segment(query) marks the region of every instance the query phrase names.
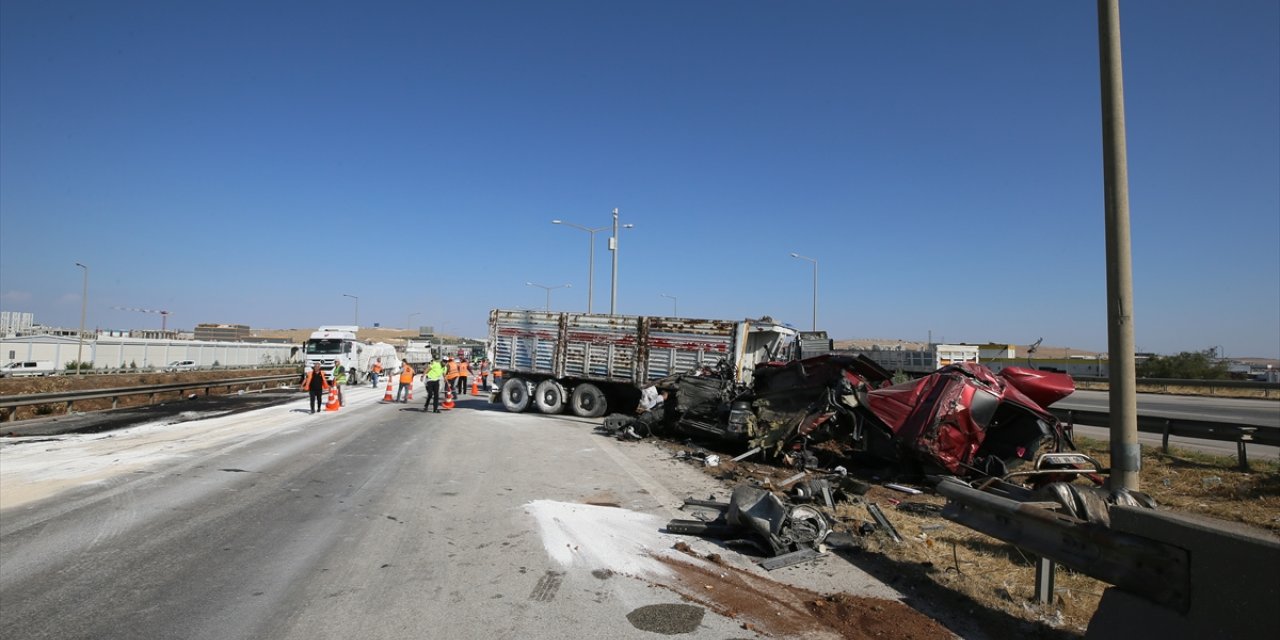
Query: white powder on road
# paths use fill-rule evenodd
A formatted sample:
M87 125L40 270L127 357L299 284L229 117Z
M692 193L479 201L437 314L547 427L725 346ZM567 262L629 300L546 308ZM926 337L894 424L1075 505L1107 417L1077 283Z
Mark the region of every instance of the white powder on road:
M536 519L547 554L564 567L581 566L588 570L607 569L618 573L640 577L670 575L670 570L651 556L669 552L674 543L682 538L661 533L664 521L657 516L618 508L543 500L527 503L525 509Z
M195 413L104 433L41 437L0 438L0 511L51 496L65 489L97 483L140 470L154 468L157 464L190 458L210 450L226 452L245 447L259 439L345 414L310 415L306 409L308 402L306 398L246 413L194 420ZM366 388L346 390L348 407L376 403L382 392Z

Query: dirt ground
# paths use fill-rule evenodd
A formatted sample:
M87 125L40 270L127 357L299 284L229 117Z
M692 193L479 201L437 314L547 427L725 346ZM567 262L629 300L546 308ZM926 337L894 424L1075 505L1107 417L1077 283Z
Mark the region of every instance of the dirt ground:
M260 368L170 373L63 375L43 377L0 378L0 397L33 394L119 388L178 383L192 383L191 389L157 394L155 403L169 402L195 394L204 395L205 389L200 382L300 373L299 367ZM12 419L19 420L66 414L65 404L51 404L18 407ZM74 411L95 411L112 408L112 399L78 400L73 407ZM117 408L138 407L154 403L147 394L119 397ZM211 394L234 393L249 385L226 385L209 389ZM11 420L12 409L0 409L0 422ZM254 388L262 388L258 383Z
M911 604L935 616L960 615L993 637L1008 637L1015 628L1018 636L1030 638L1078 638L1083 634L1107 584L1062 566L1057 566L1055 598L1050 606L1034 602L1035 558L1013 546L941 518L940 511L945 500L926 485L910 484L923 492L915 496L883 486L892 480L866 474L860 478L871 485L866 494L851 502L839 502L834 510L835 531L851 533L856 545L833 551L907 595ZM1253 461L1251 472L1238 470L1235 460L1173 449L1168 455L1144 446L1140 488L1154 497L1161 508L1244 523L1280 535L1280 464L1273 460ZM776 487L796 473L793 469L747 461L735 463L727 459L739 452L703 448L702 443L669 441L660 443L674 454L694 453L688 460L724 481ZM836 601L811 606L813 616L829 616L827 607L872 618L881 612L860 607L848 594L836 594ZM873 521L866 507L870 503L877 504L904 540L896 543L881 531L859 536ZM1109 465L1107 442L1077 439L1080 450ZM697 457L708 452L720 454L724 461L718 466L705 466ZM931 637L923 627L909 637ZM858 629L875 628L873 622L862 622ZM848 638L874 637L839 633Z

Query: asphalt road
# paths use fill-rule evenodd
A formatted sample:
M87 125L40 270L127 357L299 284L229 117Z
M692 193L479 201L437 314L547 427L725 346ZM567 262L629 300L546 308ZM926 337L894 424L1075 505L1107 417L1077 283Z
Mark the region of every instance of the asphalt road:
M1230 421L1248 425L1259 425L1280 428L1280 401L1263 400L1175 396L1156 394L1137 394L1138 413L1190 419ZM1109 411L1109 393L1100 391L1077 390L1070 396L1054 404L1054 408ZM1171 445L1214 454L1234 457L1237 453L1235 443L1170 436ZM1247 449L1250 459L1275 459L1280 456L1280 447L1252 444ZM1109 439L1109 430L1104 427L1075 425L1076 432L1085 436L1100 439ZM1139 441L1143 445L1159 447L1163 443L1161 434L1138 433Z
M723 489L704 473L646 443L628 444L594 434L583 420L491 411L481 400L465 400L455 411L428 415L414 405L378 404L384 391L364 388L347 391L348 407L336 413L307 414L304 400L232 416L147 425L111 433L5 440L0 453L0 637L13 638L349 639L354 638L654 638L627 617L646 605L687 606L665 568L649 556L669 554L674 538L658 531L684 497ZM778 571L812 589L894 597L893 591L833 557L819 570L794 567ZM687 638L760 637L707 607Z
M1280 401L1152 394L1137 394L1138 413L1201 420L1233 421L1240 424L1265 425L1280 428ZM1109 393L1104 391L1077 390L1070 396L1054 404L1054 408L1109 411Z

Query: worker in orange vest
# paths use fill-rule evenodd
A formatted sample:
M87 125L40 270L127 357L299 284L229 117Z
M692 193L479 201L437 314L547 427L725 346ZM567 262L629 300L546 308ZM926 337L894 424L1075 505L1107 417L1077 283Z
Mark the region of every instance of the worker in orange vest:
M456 395L460 396L468 393L467 386L470 374L470 369L469 364L466 358L462 358L459 364L459 374L456 387Z
M381 362L381 358L377 358L370 368L371 388L377 389L378 384L378 379L383 370Z
M409 363L405 362L401 371L399 379L399 386L396 397L397 402L407 403L407 399L411 393L410 388L412 385L415 372ZM401 400L402 394L406 399Z
M309 392L310 398L310 413L313 414L324 408L323 394L329 389L329 384L324 373L321 368L321 364L317 362L314 365L312 370L307 373L302 384L302 390Z
M459 363L457 359L450 357L445 357L446 371L445 379L446 383L446 388L454 391L454 394L457 395L456 386L459 375Z

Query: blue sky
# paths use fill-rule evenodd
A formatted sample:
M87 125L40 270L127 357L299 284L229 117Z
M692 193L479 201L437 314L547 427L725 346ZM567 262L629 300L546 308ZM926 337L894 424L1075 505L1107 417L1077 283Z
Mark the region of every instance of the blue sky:
M617 207L622 221L617 309L624 314L671 314L675 295L681 316L723 318L770 316L806 329L812 322L812 267L791 252L819 260L818 324L834 337L1029 343L1106 349L1105 265L1096 15L1091 2L589 2L57 2L6 0L0 4L0 308L33 312L42 324L78 325L83 263L90 266L88 325L116 329L160 326L159 316L114 310L112 306L168 309L170 327L229 321L266 329L352 322L357 295L361 325L420 325L481 337L489 308L543 307L546 293L525 283L573 286L551 292L553 309L586 309L589 235L550 220L603 228ZM1280 2L1122 2L1137 346L1164 354L1221 346L1229 356L1280 357ZM608 311L611 258L605 232L596 233L594 311Z

